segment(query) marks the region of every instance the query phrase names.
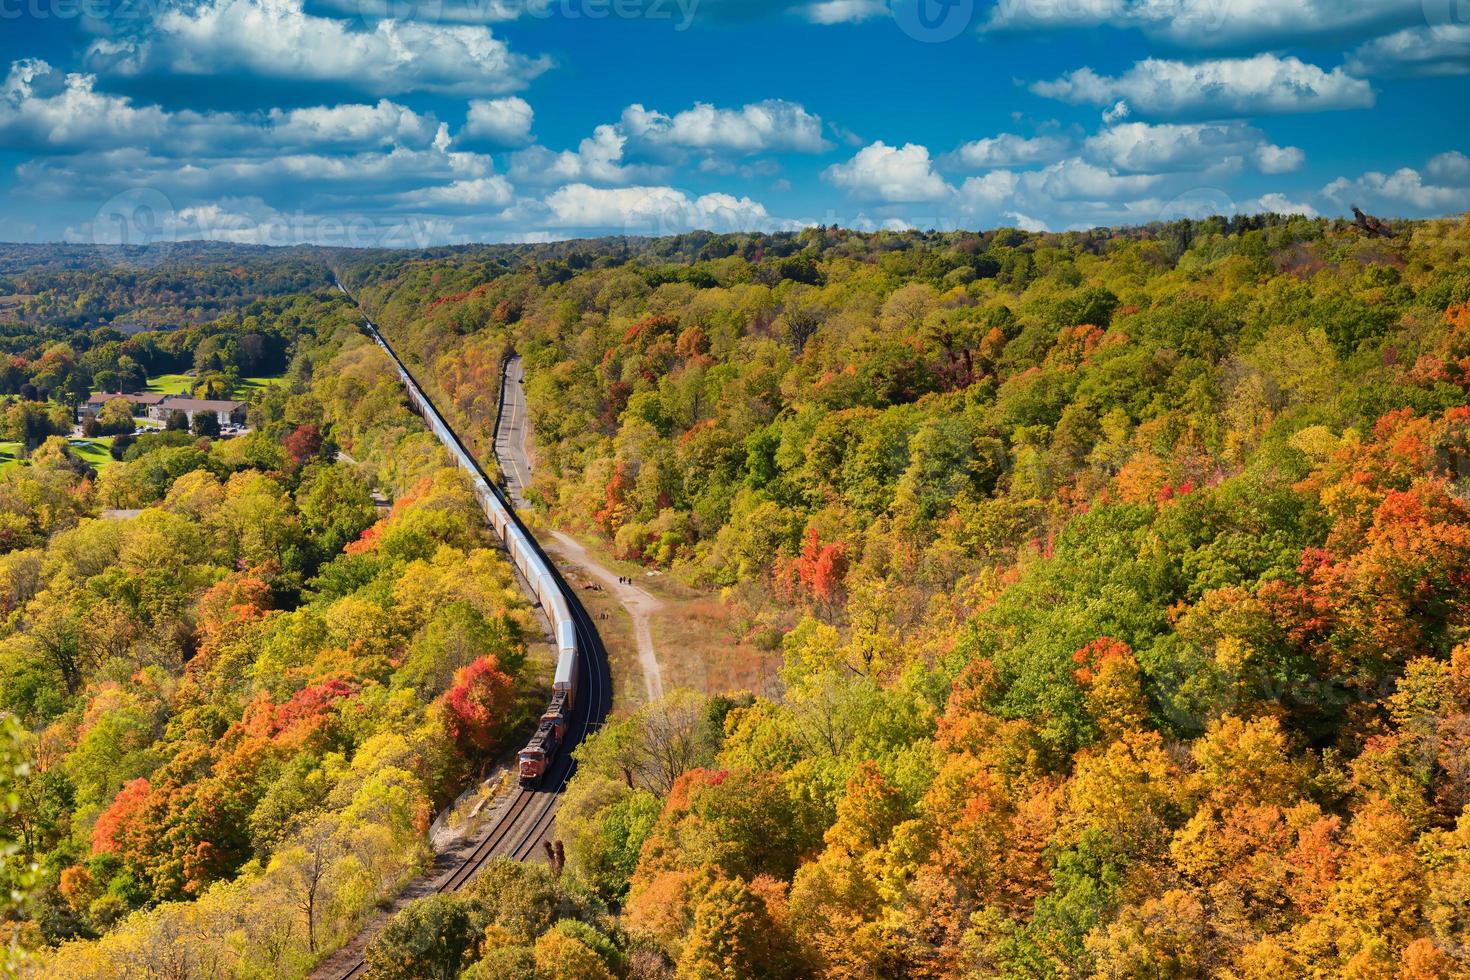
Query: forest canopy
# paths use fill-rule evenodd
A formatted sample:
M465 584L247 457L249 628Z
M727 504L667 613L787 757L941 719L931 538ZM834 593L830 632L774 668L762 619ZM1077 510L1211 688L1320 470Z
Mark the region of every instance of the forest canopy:
M329 264L380 325L487 468L504 359L522 356L535 437L534 517L719 601L741 638L778 656L781 669L757 691L679 691L613 718L582 745L557 817L566 867L491 862L465 891L409 903L366 950L372 977L1455 977L1470 966L1470 219L1401 223L1379 238L1342 222L1264 215L1078 233L801 231L452 248L420 252L322 253L311 281L146 340L226 375L254 334L285 374L251 409L261 424L241 440L160 439L95 478L43 442L27 467L0 472L0 708L13 717L12 753L29 759L7 827L36 871L5 865L32 898L10 915L44 976L302 976L428 863L431 819L545 700L535 621L457 475L407 408L384 356L356 332L354 308L323 285ZM29 365L65 336L75 355L118 340L43 318L17 322Z

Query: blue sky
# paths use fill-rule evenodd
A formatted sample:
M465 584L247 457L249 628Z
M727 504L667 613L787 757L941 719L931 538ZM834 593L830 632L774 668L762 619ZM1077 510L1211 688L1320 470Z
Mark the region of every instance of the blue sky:
M562 238L588 234L796 228L816 221L863 228L1071 228L1258 210L1341 215L1352 203L1384 215L1425 216L1470 211L1470 7L1458 0L599 0L0 0L0 240L148 241L211 238L271 244L400 245Z

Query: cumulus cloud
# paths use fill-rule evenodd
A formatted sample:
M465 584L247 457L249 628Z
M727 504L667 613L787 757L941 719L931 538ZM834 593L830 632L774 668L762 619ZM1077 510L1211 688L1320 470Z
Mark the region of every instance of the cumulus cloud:
M534 121L534 111L530 104L520 97L511 96L492 100L472 100L469 104L465 126L462 131L463 136L507 146L529 142Z
M897 203L933 202L948 196L952 190L935 171L927 147L911 143L895 148L879 140L862 149L849 161L831 166L823 174L824 178L859 199Z
M419 188L399 195L399 203L407 207L430 211L453 210L478 210L486 208L502 208L510 204L514 197L514 189L508 180L498 174L466 180L457 180L448 184Z
M1267 212L1285 215L1302 215L1309 218L1314 218L1318 216L1318 212L1309 204L1291 201L1284 195L1280 193L1268 193L1249 203L1241 210L1245 213L1254 213Z
M1008 132L962 144L949 158L950 164L976 169L998 167L1009 167L1050 162L1064 155L1070 146L1067 140L1056 136L1040 136L1028 138Z
M1470 74L1470 24L1447 23L1406 28L1369 41L1355 49L1345 65L1354 74L1398 76L1438 76Z
M1353 179L1339 177L1323 188L1323 195L1345 208L1354 204L1387 206L1399 213L1409 213L1419 216L1438 216L1470 209L1470 185L1428 182L1415 168L1403 167L1391 173L1372 171ZM1437 169L1442 177L1446 176L1443 161Z
M1301 149L1272 145L1258 128L1239 122L1184 124L1149 124L1136 122L1119 124L1103 130L1084 141L1084 153L1092 159L1126 171L1155 173L1205 169L1249 157L1263 173L1281 173L1296 169L1304 158Z
M16 170L18 184L25 192L44 198L66 199L77 194L105 194L128 188L149 187L166 189L169 195L183 200L212 199L226 194L271 196L275 200L301 200L312 194L329 194L340 201L342 195L354 195L357 208L370 208L369 195L396 193L405 187L422 186L490 176L494 170L489 157L474 154L396 147L384 152L333 153L287 153L185 160L160 156L141 149L129 148L62 158L37 159L21 164Z
M61 74L44 61L30 59L14 63L0 90L0 136L8 146L60 153L139 147L164 156L218 156L278 153L284 150L347 150L396 145L426 147L435 140L441 125L432 115L419 113L385 99L377 103L278 109L261 114L169 112L155 105L138 105L126 97L98 92L93 74Z
M440 126L436 119L384 99L373 105L355 104L301 108L288 110L272 109L268 115L268 140L277 145L304 146L341 146L424 145L434 141Z
M1090 68L1078 69L1059 79L1034 83L1030 90L1039 95L1076 104L1109 105L1124 98L1134 111L1165 117L1261 115L1372 107L1374 95L1371 85L1336 68L1329 72L1293 57L1263 54L1248 58L1215 60L1193 63L1155 59L1143 60L1118 77L1101 76Z
M139 38L98 40L89 50L88 59L95 68L124 75L167 73L178 75L218 75L236 72L295 81L332 82L381 94L421 91L471 94L498 93L520 89L551 66L548 59L518 55L484 26L426 24L409 21L381 20L370 28L354 30L348 22L306 14L302 0L205 0L196 6L167 8L151 22L149 31Z
M306 243L338 247L420 248L453 238L453 223L436 217L414 216L367 217L323 214L305 210L283 211L256 197L223 197L217 200L174 209L165 199L142 196L122 199L121 206L148 204L149 223L148 242L218 241L274 246ZM65 241L104 244L138 244L137 240L103 214L95 219L68 227L63 235Z
M1266 174L1279 174L1292 172L1300 168L1305 161L1305 154L1300 148L1289 146L1279 146L1271 144L1262 144L1254 149L1252 156L1257 169Z
M1427 162L1426 172L1431 179L1453 186L1470 185L1470 158L1458 151L1451 151L1434 156Z
M822 134L823 120L798 104L782 100L767 100L734 109L724 109L703 103L672 115L647 109L641 104L630 105L621 115L621 129L631 138L650 144L692 149L751 154L761 152L782 152L821 153L832 147Z
M983 28L988 31L1008 31L1111 27L1141 30L1149 36L1192 48L1234 48L1279 41L1299 43L1305 38L1365 36L1423 19L1421 0L1358 0L1349 4L1334 0L1171 0L1069 0L1065 2L1038 3L1027 0L999 0Z
M577 150L556 152L541 146L533 146L513 154L510 167L511 176L519 183L548 184L591 181L614 184L636 182L656 175L659 171L655 168L624 164L624 155L627 138L615 125L601 125L596 128L592 136L582 140Z
M638 234L664 234L694 229L731 232L770 228L772 221L764 206L748 198L719 193L693 197L681 190L666 186L640 186L617 188L600 188L578 183L560 188L545 198L544 205L549 223L565 227L590 228L618 228Z
M39 58L14 62L0 90L0 140L9 147L56 150L110 147L158 138L170 124L167 114L157 107L134 107L129 99L96 92L94 75L61 73Z

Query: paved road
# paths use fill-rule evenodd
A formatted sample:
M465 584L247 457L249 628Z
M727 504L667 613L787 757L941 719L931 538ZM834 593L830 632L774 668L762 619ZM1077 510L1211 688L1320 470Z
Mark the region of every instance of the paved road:
M664 607L663 601L637 586L622 583L618 574L597 562L580 542L568 535L552 530L550 536L564 556L581 567L624 607L631 618L647 695L650 701L662 698L664 691L663 679L651 633L650 618ZM526 506L522 492L532 482L533 464L528 445L531 440L530 424L524 392L524 370L520 357L513 357L507 363L505 374L505 396L495 450L505 477L507 491L518 508Z

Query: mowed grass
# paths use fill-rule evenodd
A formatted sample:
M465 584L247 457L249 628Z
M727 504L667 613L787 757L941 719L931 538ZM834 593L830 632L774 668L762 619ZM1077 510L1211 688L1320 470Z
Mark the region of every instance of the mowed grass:
M8 441L0 441L0 470L21 465L22 444L18 442Z
M150 379L146 391L169 395L189 395L198 379L192 375L180 373L158 375ZM240 400L252 393L264 390L284 378L284 373L270 376L255 376L241 379L237 387L235 397Z
M99 437L69 440L69 445L75 454L98 470L114 464L116 461L111 457L110 452L113 440L113 436Z
M237 396L243 396L255 392L263 390L280 381L284 378L284 374L269 376L249 377L242 379L237 388Z
M146 391L170 395L185 395L190 392L196 379L186 374L165 374L150 378Z
M110 454L113 437L104 437L71 439L67 442L73 453L96 469L100 470L116 463ZM23 453L22 443L11 441L0 441L0 471L17 466L28 465Z

